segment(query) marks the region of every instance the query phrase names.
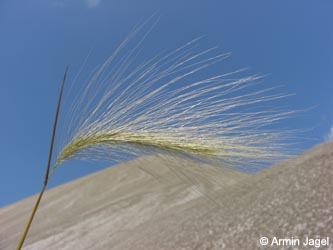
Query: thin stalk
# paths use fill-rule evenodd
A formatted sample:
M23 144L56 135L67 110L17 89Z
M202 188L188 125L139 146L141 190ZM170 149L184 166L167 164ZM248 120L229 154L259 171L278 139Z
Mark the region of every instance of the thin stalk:
M57 106L53 128L50 146L49 153L48 161L46 169L46 173L44 179L43 185L32 211L21 237L16 249L21 250L22 247L24 242L27 235L33 219L37 210L48 182L49 178L50 166L52 158L52 155L56 130L58 118L61 102L64 86L68 69L68 65L67 64L65 71L60 91Z

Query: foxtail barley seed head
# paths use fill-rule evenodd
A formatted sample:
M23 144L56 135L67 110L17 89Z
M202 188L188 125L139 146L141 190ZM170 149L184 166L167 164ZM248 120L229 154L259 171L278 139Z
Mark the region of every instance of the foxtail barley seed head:
M143 39L132 46L129 45L142 27L133 31L100 68L95 71L84 88L73 102L65 126L67 132L63 139L54 167L69 159L93 160L102 158L118 161L131 155L136 156L146 152L178 153L206 160L219 160L226 166L247 168L257 167L288 156L288 144L290 132L272 128L281 120L293 116L295 112L266 106L276 100L288 95L276 93L275 88L259 88L262 76L235 77L243 73L238 71L210 76L203 76L204 72L211 66L226 58L228 54L211 55L215 49L200 50L198 47L199 39L194 40L170 52L164 52L137 65L134 64Z

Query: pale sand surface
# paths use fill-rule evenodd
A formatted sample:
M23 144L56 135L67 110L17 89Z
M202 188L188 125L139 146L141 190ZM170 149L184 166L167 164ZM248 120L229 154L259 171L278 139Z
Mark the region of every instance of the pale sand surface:
M313 247L296 246L282 247L261 247L258 242L261 236L286 238L291 237L303 239L303 237L330 237L330 245L320 249L333 249L333 143L329 142L317 146L298 157L276 165L257 174L247 174L224 168L218 168L181 159L174 159L152 156L138 159L99 172L51 189L46 192L23 249L74 250L89 249L104 250L111 249L124 250L131 249L136 250L217 249L318 249ZM15 247L36 197L34 196L0 209L0 250L11 250Z

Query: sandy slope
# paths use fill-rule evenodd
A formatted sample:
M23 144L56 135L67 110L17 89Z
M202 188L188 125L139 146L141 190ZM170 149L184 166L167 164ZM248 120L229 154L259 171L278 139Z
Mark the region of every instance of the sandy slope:
M315 237L330 237L331 245L319 249L333 249L333 143L325 143L314 148L294 159L281 163L254 175L250 175L226 169L197 164L188 160L173 160L154 156L135 160L79 179L47 191L26 242L24 249L74 250L79 249L155 250L162 249L261 249L258 242L261 236L274 237L292 237L302 239L306 236ZM14 249L36 197L31 197L0 209L0 250ZM267 247L262 249L297 249L297 247L283 247ZM298 249L310 249L300 245Z

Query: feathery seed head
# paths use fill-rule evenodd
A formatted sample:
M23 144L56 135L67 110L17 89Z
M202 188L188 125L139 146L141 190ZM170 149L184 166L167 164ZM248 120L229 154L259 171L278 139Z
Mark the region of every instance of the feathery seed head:
M198 38L168 53L162 53L134 67L134 63L141 40L134 48L124 49L140 29L139 26L119 47L114 53L92 76L86 86L73 103L66 125L68 132L60 149L54 167L69 159L94 159L102 156L114 161L121 160L117 152L121 151L128 155L136 156L144 152L155 151L169 153L180 153L206 159L220 160L225 164L233 167L246 166L257 166L277 160L288 155L288 139L291 132L268 129L273 125L284 119L291 117L296 112L272 108L265 108L263 104L288 96L274 93L276 88L258 89L261 76L235 77L239 71L219 75L202 77L204 70L226 58L229 54L210 55L214 49L198 50Z

